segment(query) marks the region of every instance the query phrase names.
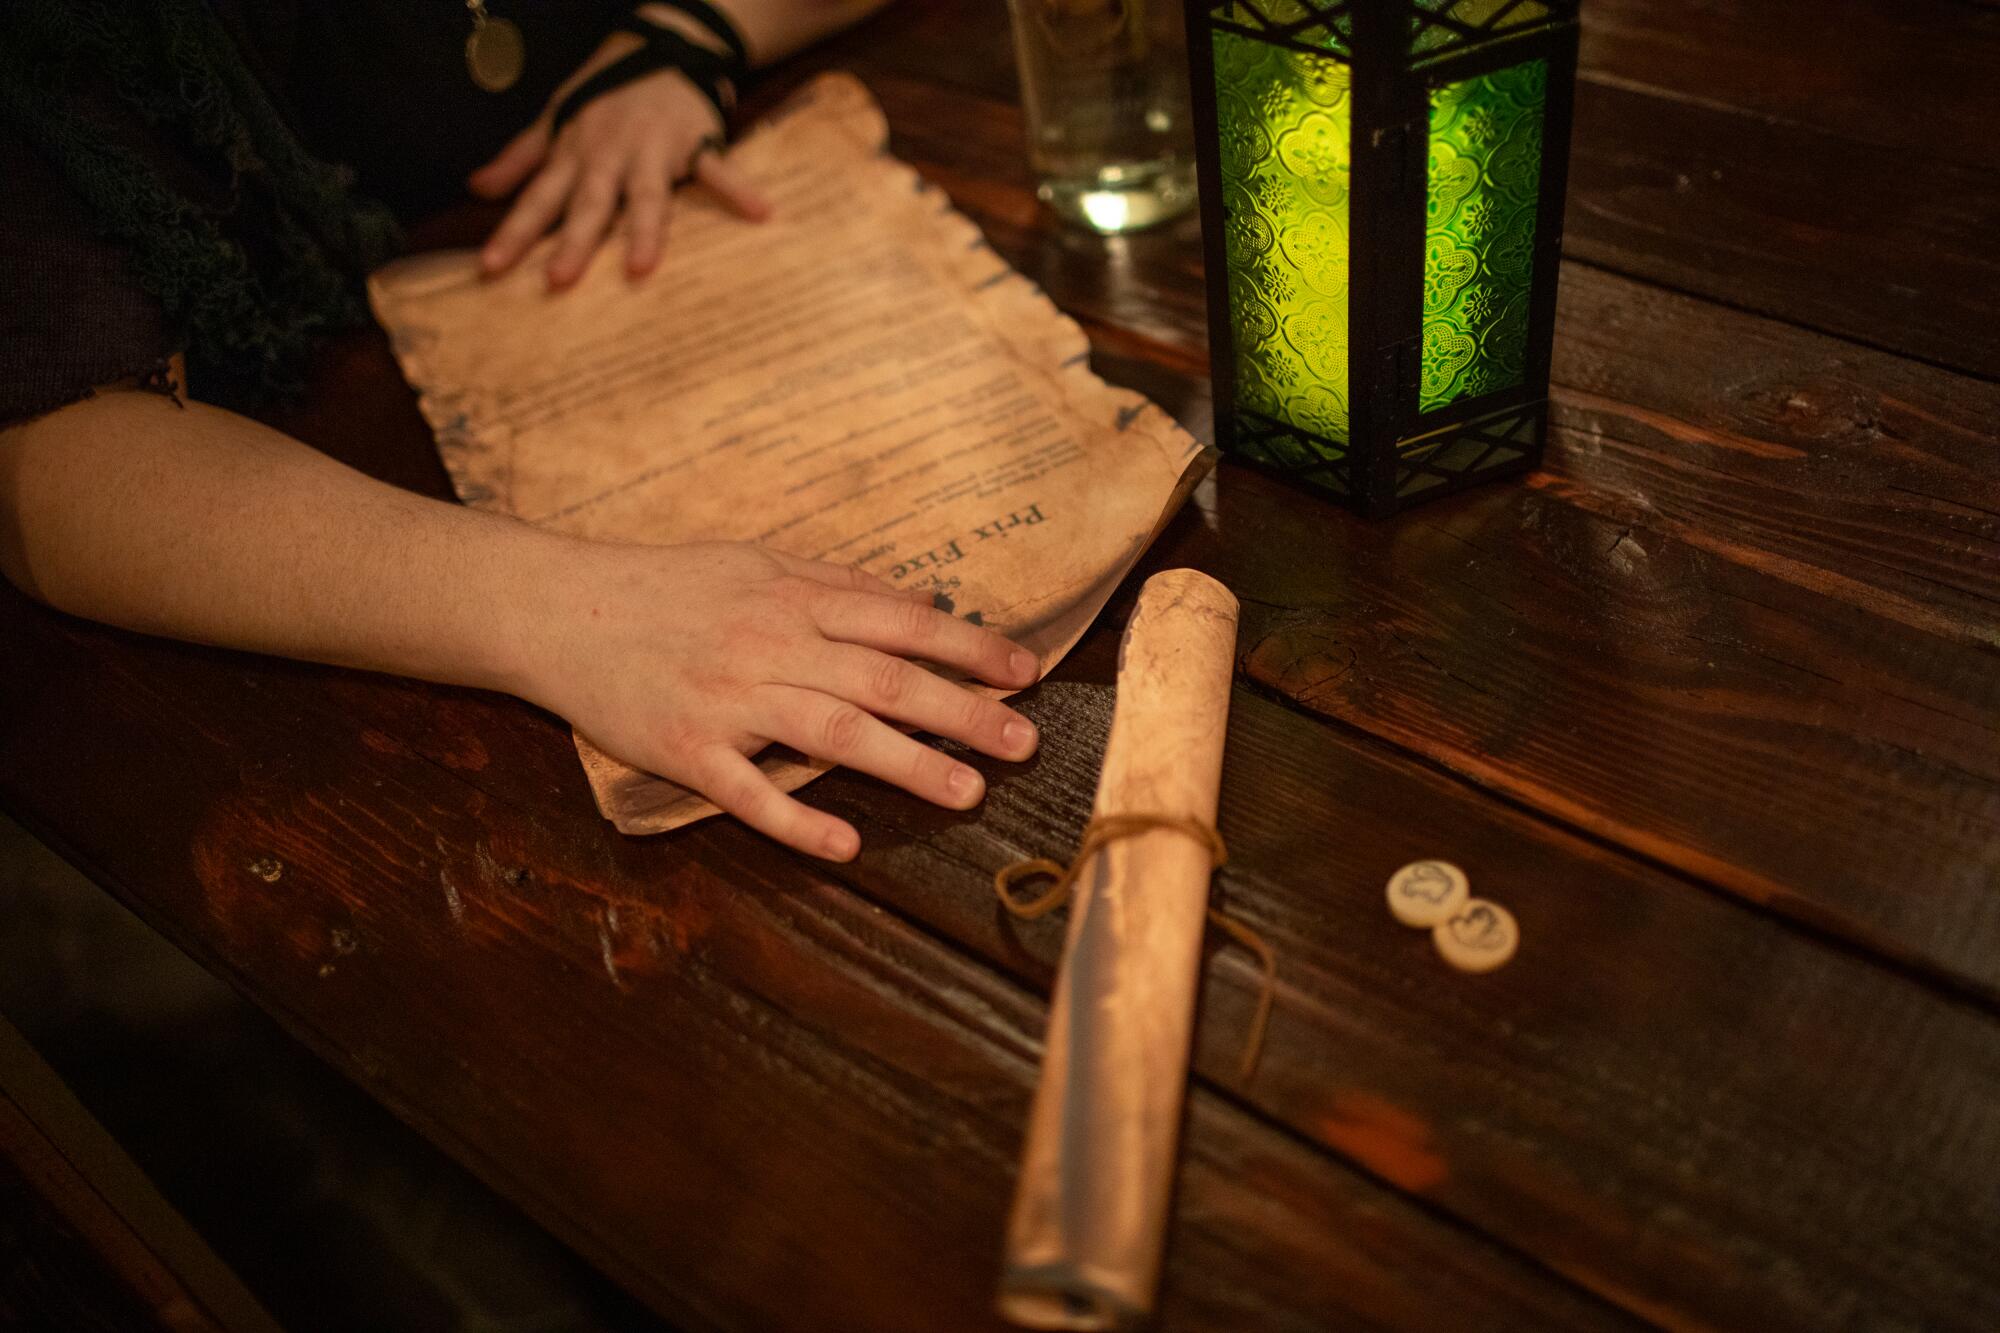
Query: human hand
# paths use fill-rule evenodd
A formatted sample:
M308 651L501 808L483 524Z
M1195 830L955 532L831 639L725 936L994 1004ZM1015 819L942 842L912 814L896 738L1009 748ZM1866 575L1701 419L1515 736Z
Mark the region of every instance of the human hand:
M1037 680L1034 655L857 570L730 543L653 547L564 541L545 585L549 600L531 611L522 695L559 713L608 753L688 787L765 834L804 852L842 862L859 852L859 836L851 825L784 794L746 757L773 742L884 779L947 808L968 809L982 798L986 785L978 772L887 724L889 718L1016 762L1032 755L1038 740L1034 726L1011 708L913 664L914 658L952 667L993 685L1019 689Z
M509 268L562 216L559 238L545 271L551 290L575 283L604 236L622 199L627 221L626 272L639 277L656 267L666 232L672 184L690 175L714 191L728 207L748 219L763 220L771 211L765 197L708 142L724 128L716 109L688 77L676 69L660 69L588 101L552 135L553 113L574 86L638 45L637 37L614 34L553 96L539 118L468 179L471 190L482 197L499 200L529 181L481 252L482 269L491 276Z

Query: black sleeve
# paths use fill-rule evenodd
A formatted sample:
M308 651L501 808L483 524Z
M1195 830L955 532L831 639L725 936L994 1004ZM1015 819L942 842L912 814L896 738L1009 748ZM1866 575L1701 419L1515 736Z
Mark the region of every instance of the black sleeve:
M70 189L59 170L8 129L0 125L0 426L39 415L86 396L92 388L124 379L159 375L171 351L159 303L142 289L121 247L95 234L87 207Z

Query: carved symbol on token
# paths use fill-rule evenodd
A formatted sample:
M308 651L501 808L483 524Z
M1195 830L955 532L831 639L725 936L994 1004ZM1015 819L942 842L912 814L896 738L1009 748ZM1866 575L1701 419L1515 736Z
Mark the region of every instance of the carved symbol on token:
M1519 945L1519 927L1507 908L1486 900L1470 900L1448 919L1439 923L1433 930L1433 942L1439 954L1455 969L1473 973L1484 973L1500 967L1513 957Z
M1403 882L1401 891L1405 896L1420 898L1431 903L1440 903L1451 895L1454 889L1455 881L1436 862L1424 862L1417 865Z
M1466 910L1450 921L1447 926L1458 943L1469 949L1488 951L1504 947L1506 940L1506 932L1493 908L1487 904L1481 903Z
M1388 904L1395 918L1405 925L1422 928L1432 927L1450 917L1469 897L1469 884L1465 873L1450 862L1427 859L1404 866L1391 877L1387 889Z

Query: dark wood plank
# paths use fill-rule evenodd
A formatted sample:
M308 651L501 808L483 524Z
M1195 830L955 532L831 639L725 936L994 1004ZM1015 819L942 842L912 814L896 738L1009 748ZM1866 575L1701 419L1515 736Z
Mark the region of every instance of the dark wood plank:
M1961 0L1887 0L1829 8L1812 0L1716 0L1668 8L1653 0L1589 0L1583 32L1581 98L1569 254L1992 378L2000 371L2000 338L1987 314L2000 299L2000 271L1990 239L2000 225L2000 140L1991 131L2000 96L1992 81L2000 63L2000 7Z
M1977 0L1870 0L1833 7L1816 0L1708 0L1666 7L1657 0L1586 0L1580 64L1585 78L1670 99L1692 99L1868 145L2000 171L2000 139L1992 135L1993 72L2000 67L2000 7Z
M2000 171L1947 152L1932 156L1737 112L1700 100L1699 84L1685 96L1663 96L1620 82L1585 79L1578 90L1564 254L1677 289L1994 379L2000 379L2000 328L1990 316L2000 292L2000 254L1991 240L2000 221ZM1850 79L1866 80L1868 53L1856 47L1847 62ZM1894 98L1893 86L1879 86L1878 96Z
M1990 241L2000 223L2000 140L1991 131L2000 96L1992 82L2000 63L2000 8L1972 0L1880 0L1829 7L1815 0L1713 0L1669 6L1657 0L1586 0L1582 33L1580 97L1567 252L1642 277L1994 378L2000 375L2000 336L1988 314L2000 298L2000 267Z
M243 988L311 1045L672 1319L691 1328L989 1329L1001 1230L1045 1012L1040 1000L737 828L717 823L677 839L621 839L594 814L561 727L510 700L143 640L56 617L8 592L0 601L8 672L0 723L0 799L193 955ZM1485 1327L1629 1327L1611 1308L1203 1091L1191 1101L1163 1328Z

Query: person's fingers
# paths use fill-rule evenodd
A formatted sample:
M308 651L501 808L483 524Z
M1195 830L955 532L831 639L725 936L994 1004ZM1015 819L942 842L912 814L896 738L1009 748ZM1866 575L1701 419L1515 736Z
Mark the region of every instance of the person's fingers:
M553 287L567 286L580 276L611 222L618 200L621 183L624 177L624 162L600 162L588 167L568 202L567 214L547 266L548 283Z
M879 715L964 744L998 758L1021 761L1032 754L1037 744L1036 728L1025 717L998 701L951 682L904 659L855 645L829 644L808 662L786 674L790 684L829 693Z
M649 273L658 263L665 234L669 206L668 147L664 136L651 136L634 153L626 183L627 273L635 277Z
M516 136L492 159L470 175L467 186L476 194L486 199L499 199L512 192L546 156L551 137L548 120L540 119Z
M775 740L811 755L882 779L947 808L968 809L985 795L984 778L975 770L893 728L853 704L818 691L785 685L761 686L760 728Z
M755 221L764 221L771 215L772 207L766 195L738 169L729 163L718 150L702 149L697 152L692 164L692 173L695 179L713 191L730 208L745 218Z
M706 750L693 765L694 786L719 808L766 835L801 852L835 861L850 861L859 851L859 835L847 822L811 808L781 792L747 757L723 745Z
M552 159L522 193L482 250L481 263L485 273L494 274L511 267L543 233L558 214L575 181L580 166L574 156L564 153Z
M901 598L920 598L928 603L932 596L927 590L899 589L885 580L852 566L794 556L768 549L767 554L773 558L790 574L836 589L874 593Z
M1018 688L1033 684L1040 674L1035 656L997 634L912 599L857 592L832 591L811 601L810 613L826 637L905 657L914 657L957 668L991 684Z

